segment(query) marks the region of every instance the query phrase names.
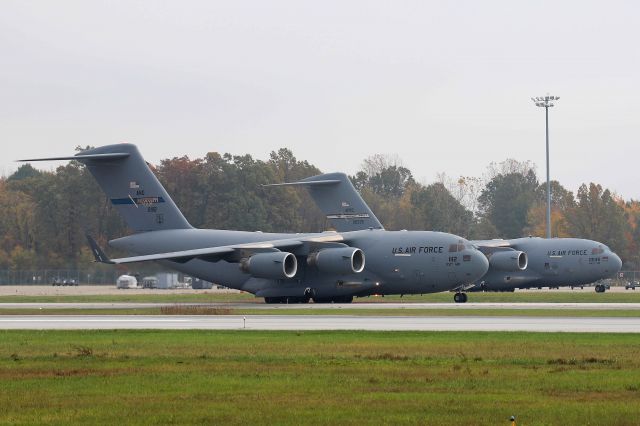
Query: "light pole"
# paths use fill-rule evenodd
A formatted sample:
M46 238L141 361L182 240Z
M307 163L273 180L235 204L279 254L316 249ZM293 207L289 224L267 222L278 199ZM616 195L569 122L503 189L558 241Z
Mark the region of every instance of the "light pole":
M544 107L545 109L546 146L546 171L547 193L546 231L546 238L551 238L551 193L550 182L549 159L549 108L554 106L554 101L558 101L560 98L556 96L551 96L547 95L543 97L530 98L537 107Z

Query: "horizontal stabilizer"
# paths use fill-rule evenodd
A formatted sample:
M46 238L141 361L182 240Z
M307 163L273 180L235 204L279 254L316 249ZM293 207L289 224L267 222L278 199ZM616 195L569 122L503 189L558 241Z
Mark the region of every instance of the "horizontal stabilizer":
M342 181L338 180L320 180L316 181L302 181L285 183L267 184L261 185L265 187L286 186L304 186L327 185L331 185L338 184Z
M72 156L60 157L39 158L35 159L28 159L16 160L22 162L45 161L56 161L69 160L86 161L90 160L95 161L102 161L123 159L129 156L129 153L106 153L102 154L92 154L84 155L80 154Z

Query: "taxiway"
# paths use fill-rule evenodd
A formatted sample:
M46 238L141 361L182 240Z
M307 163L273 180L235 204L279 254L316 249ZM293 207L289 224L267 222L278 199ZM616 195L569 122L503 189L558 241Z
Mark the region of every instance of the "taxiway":
M12 303L0 303L0 315L3 309L134 309L157 308L172 306L205 306L215 308L219 308L243 310L319 310L339 310L364 309L368 310L387 309L423 309L486 310L506 309L513 310L534 310L538 309L557 310L640 310L640 303L487 303L466 303L462 304L450 303L389 303L381 302L373 303L329 304L274 304L235 302L197 303L184 302L178 303L128 302L63 302L59 303L39 302Z
M586 318L566 317L528 317L524 316L504 317L459 317L358 316L338 315L262 315L178 316L98 315L44 315L30 316L13 315L0 317L0 329L71 330L85 329L89 330L106 329L153 329L164 330L187 329L224 330L236 329L263 330L372 330L395 331L507 331L640 333L640 318L590 317Z

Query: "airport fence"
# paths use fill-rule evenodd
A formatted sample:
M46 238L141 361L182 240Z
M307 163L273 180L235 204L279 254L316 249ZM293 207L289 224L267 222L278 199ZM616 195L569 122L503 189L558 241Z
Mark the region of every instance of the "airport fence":
M621 285L623 285L627 282L640 281L640 271L620 271L615 279L616 281L620 281Z
M43 285L62 284L66 281L68 284L71 280L75 283L85 285L114 285L120 273L116 270L103 272L91 270L65 269L44 269L40 270L0 270L0 285Z

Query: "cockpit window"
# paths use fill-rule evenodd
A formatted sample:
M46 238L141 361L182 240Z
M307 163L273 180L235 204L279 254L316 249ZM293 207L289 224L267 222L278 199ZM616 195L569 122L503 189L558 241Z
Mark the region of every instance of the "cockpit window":
M593 248L592 251L592 255L598 255L604 253L604 249L603 249L600 247L596 248Z
M460 252L465 250L466 246L463 244L451 244L449 247L449 251L450 253L455 252Z

